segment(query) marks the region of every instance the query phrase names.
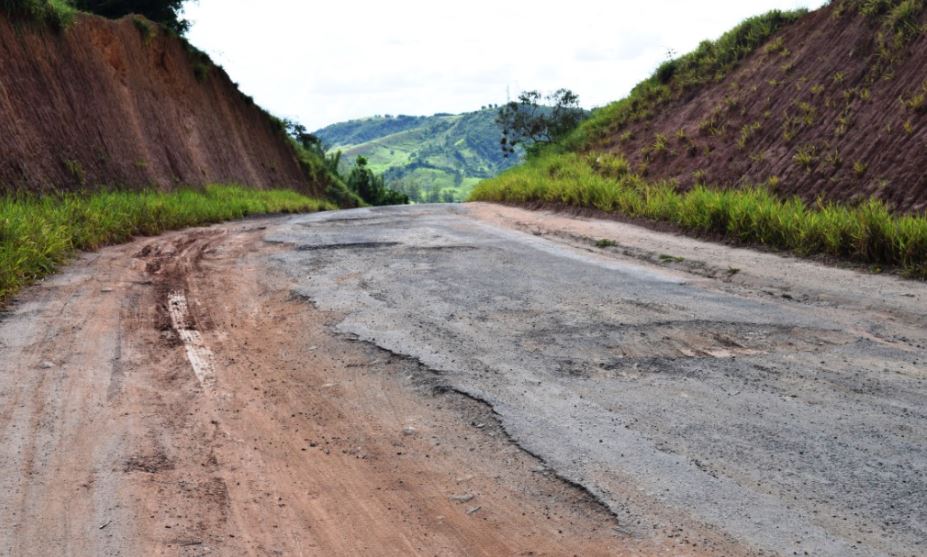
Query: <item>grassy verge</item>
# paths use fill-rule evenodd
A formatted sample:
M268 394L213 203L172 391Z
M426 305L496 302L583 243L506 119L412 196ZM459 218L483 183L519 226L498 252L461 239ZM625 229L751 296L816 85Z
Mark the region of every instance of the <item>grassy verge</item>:
M714 235L748 245L759 245L791 251L800 255L826 255L880 267L887 266L900 268L909 277L927 280L927 215L894 216L882 203L873 200L853 207L821 202L810 206L797 198L779 199L763 187L734 190L719 190L701 186L684 193L679 192L669 183L652 183L632 173L625 159L609 155L545 154L478 185L471 195L470 200L518 203L542 202L614 212L627 216L671 223L687 230Z
M309 212L336 208L333 204L304 196L289 190L257 190L240 187L215 185L201 190L181 190L168 193L154 192L108 192L83 195L73 194L37 197L0 197L0 303L20 288L55 271L58 266L68 260L76 250L86 250L126 241L137 235L154 235L168 230L241 218L250 215L289 212Z

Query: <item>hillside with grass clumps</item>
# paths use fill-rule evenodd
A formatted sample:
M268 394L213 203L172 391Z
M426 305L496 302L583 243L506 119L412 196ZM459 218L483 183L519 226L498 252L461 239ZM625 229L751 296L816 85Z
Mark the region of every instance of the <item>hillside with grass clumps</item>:
M501 131L496 122L497 108L489 107L478 111L462 114L437 114L433 116L380 116L336 124L314 132L330 151L343 151L342 164L349 168L360 155L367 160L369 168L378 174L383 174L388 186L407 195L415 202L452 202L465 200L474 185L516 164L522 156L520 152L506 159L499 147Z
M765 184L781 196L797 195L810 202L819 199L855 203L877 197L898 212L915 212L927 209L927 102L927 13L922 0L840 0L810 14L775 12L749 20L714 43L704 43L694 53L664 64L627 98L601 110L573 136L571 147L584 151L608 152L625 157L637 173L652 179L673 181L683 190L702 184L725 188Z
M597 110L565 139L545 149L522 166L477 186L470 199L591 208L642 220L666 222L681 229L751 245L761 245L805 255L825 255L869 264L874 270L896 266L912 276L927 277L927 37L927 12L924 0L837 0L814 12L773 12L749 19L717 40L704 42L693 52L663 64L625 98Z

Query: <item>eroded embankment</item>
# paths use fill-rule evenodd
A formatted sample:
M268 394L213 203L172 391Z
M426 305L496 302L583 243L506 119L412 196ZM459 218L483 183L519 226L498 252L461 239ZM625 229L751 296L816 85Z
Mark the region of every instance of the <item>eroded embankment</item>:
M0 142L0 191L21 190L82 189L104 185L139 187L236 183L259 187L293 187L307 193L320 193L306 180L291 146L276 123L240 91L222 69L152 24L128 17L116 22L84 14L60 32L38 24L12 23L0 15Z

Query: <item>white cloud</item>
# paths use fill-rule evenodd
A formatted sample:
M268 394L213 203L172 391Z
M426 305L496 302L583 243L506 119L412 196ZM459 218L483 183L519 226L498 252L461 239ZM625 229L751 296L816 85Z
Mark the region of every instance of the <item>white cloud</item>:
M514 94L523 89L553 90L565 86L579 93L585 106L600 105L624 96L633 85L651 73L671 49L679 53L690 51L703 39L714 38L747 17L770 10L821 6L826 0L722 0L702 2L687 0L538 2L474 0L459 2L400 0L389 3L368 0L319 3L293 0L200 0L187 6L187 16L195 23L189 37L194 44L210 53L255 100L276 114L300 119L310 128L373 114L423 114L470 111L486 104L505 102L507 88Z

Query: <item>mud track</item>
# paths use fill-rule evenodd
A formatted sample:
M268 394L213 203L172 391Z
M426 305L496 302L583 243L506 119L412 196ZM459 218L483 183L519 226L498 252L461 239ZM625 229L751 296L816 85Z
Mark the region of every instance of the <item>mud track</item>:
M676 545L673 540L641 540L630 537L610 513L582 490L563 481L507 438L489 406L441 386L434 373L417 363L329 330L340 317L292 294L292 280L266 268L266 256L277 249L262 241L266 228L280 221L268 220L174 233L85 256L63 274L26 293L0 325L0 423L4 450L0 460L0 555L560 555L651 554Z

